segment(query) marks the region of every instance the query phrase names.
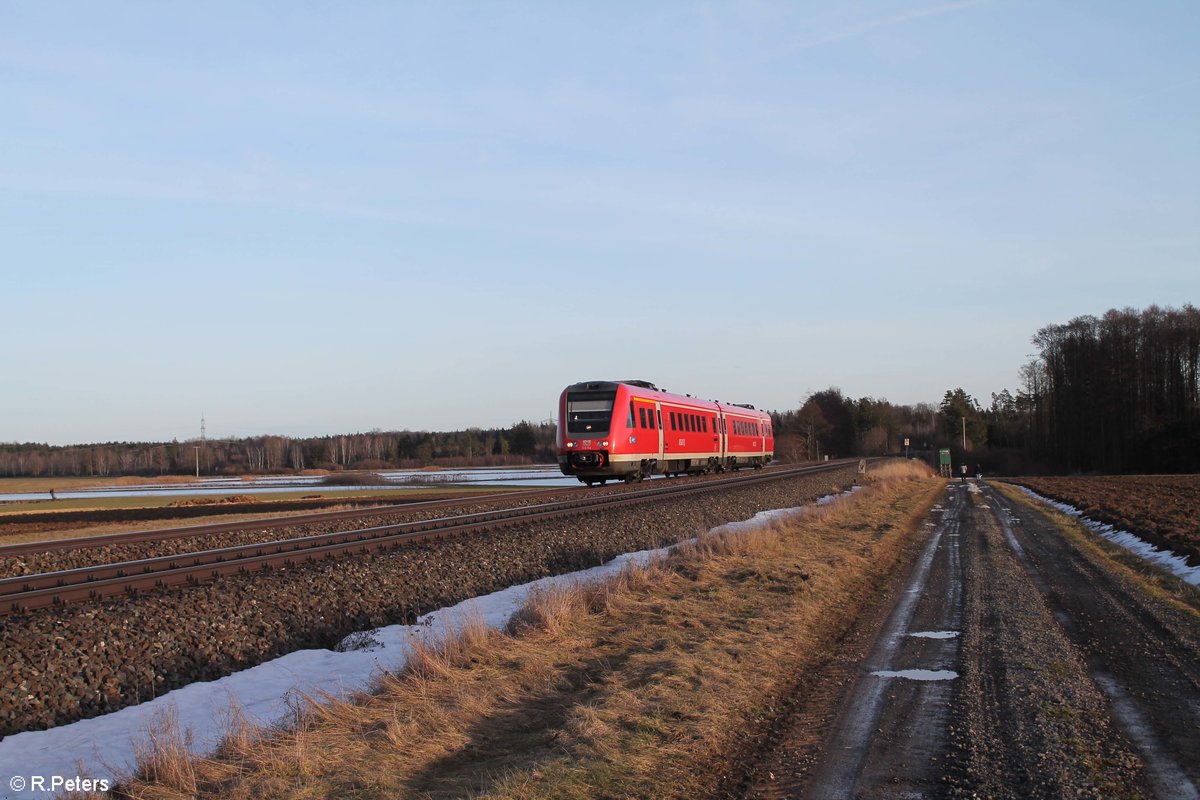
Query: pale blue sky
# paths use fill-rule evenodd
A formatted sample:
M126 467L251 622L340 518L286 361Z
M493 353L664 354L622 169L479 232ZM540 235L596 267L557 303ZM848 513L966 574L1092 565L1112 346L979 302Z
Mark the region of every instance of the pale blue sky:
M826 386L907 403L936 400L957 385L981 399L1017 381L1037 327L1114 307L1200 303L1200 2L1044 2L1040 0L686 3L49 3L0 1L0 283L7 345L0 352L0 441L155 440L196 436L203 411L210 435L317 434L376 429L442 429L550 418L561 386L583 379L640 377L681 392L781 409Z

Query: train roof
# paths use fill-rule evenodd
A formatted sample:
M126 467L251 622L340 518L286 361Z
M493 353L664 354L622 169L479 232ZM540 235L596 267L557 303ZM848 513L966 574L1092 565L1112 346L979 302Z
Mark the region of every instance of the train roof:
M619 381L589 381L572 384L566 387L566 392L587 391L615 391L621 384L656 393L655 399L682 404L699 404L710 407L720 407L728 413L744 414L750 412L747 416L766 418L770 416L767 412L758 410L753 405L722 402L695 397L689 394L679 395L660 388L650 382L642 380L623 380Z

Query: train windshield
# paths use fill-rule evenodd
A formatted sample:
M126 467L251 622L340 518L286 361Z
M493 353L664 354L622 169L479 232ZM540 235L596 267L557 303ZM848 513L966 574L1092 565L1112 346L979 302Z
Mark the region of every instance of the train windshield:
M605 435L609 430L616 391L583 391L569 393L567 399L567 433L579 435Z

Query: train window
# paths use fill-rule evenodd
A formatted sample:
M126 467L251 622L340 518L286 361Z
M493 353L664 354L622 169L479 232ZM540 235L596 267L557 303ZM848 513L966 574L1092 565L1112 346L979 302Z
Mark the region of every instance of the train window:
M629 403L629 410L626 427L632 429L635 423L634 402L631 400Z
M662 423L661 411L656 410L655 414L657 415L657 424L659 429L663 428ZM652 417L652 423L651 427L654 428L654 421Z
M647 428L646 409L643 407L639 407L638 411L639 415L639 428Z
M567 393L567 432L572 434L601 435L608 432L614 409L615 391L581 391Z
M694 431L694 415L688 413L687 418L687 429L690 433Z
M708 433L708 419L706 416L701 418L701 428L703 433Z
M670 427L672 431L677 430L676 423L676 416L675 412L669 412Z

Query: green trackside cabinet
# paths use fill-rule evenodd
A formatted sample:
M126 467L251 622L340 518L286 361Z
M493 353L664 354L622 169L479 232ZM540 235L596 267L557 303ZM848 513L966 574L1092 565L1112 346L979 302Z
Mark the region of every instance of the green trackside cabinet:
M952 477L951 460L951 453L950 449L940 449L938 452L939 475L946 477Z

